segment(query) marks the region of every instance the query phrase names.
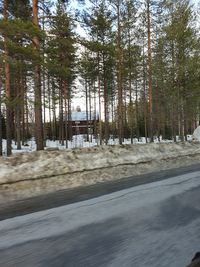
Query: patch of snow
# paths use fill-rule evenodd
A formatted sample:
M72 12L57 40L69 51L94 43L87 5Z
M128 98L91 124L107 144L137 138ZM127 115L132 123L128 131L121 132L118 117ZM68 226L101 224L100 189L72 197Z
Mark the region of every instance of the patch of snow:
M194 130L193 137L194 139L198 141L200 141L200 126L199 126Z
M86 140L86 136L84 135L74 135L72 139L72 141L68 141L68 149L80 148L97 146L100 145L99 140L98 138L95 138L95 136L89 135L89 141ZM12 143L12 150L13 154L28 152L36 151L36 144L34 138L31 139L25 142L25 145L21 145L21 150L17 150L17 145L13 140ZM53 141L48 139L47 141L46 139L46 148L56 148L60 150L64 150L66 147L66 141L64 141L64 145L60 145L62 144L57 140ZM146 142L146 138L144 137L140 137L138 142L138 138L133 138L133 144L145 144ZM154 139L154 143L170 143L174 141L170 140L166 140L162 139L162 136L160 136L160 141L156 136ZM110 138L108 141L108 145L119 145L119 139L117 138ZM3 140L3 155L6 156L6 140ZM131 140L130 138L128 139L124 139L123 144L126 145L131 144ZM191 137L187 139L189 140L193 139ZM147 142L150 142L149 138L148 140L147 138ZM103 145L105 145L105 143L103 140Z

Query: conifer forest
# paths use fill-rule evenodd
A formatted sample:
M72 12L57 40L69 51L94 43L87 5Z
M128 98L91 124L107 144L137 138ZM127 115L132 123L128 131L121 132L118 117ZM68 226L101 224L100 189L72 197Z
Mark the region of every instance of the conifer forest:
M47 0L0 0L0 155L2 155L2 142L6 139L7 156L12 155L12 139L16 142L18 150L29 138L34 138L38 150L44 150L47 139L58 140L62 145L67 147L67 140L71 140L73 136L71 115L73 109L72 100L80 98L84 101L88 127L87 138L90 138L90 129L91 113L96 114L95 125L92 134L98 138L100 144L108 144L109 138L117 138L122 145L124 138L129 138L132 144L134 138L145 137L148 142L153 142L155 137L177 141L177 135L181 141L187 140L187 135L192 133L199 124L200 116L200 8L198 1L180 0L87 0L83 1Z

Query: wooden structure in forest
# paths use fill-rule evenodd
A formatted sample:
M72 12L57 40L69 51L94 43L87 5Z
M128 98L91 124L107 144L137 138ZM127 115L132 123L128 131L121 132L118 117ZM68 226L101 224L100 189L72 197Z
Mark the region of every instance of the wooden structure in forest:
M99 115L97 112L91 111L89 112L85 111L81 111L81 109L79 107L75 110L77 111L72 111L71 116L71 118L69 118L70 123L71 121L72 131L72 135L85 134L95 134L95 130L97 127L99 120Z

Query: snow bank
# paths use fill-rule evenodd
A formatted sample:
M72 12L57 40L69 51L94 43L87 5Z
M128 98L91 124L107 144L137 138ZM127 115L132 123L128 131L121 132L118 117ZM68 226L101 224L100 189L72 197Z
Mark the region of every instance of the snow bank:
M58 190L80 186L84 186L100 182L151 172L158 170L188 165L199 162L200 158L200 143L179 143L159 144L151 143L153 144L133 145L111 146L96 147L73 149L75 150L41 151L37 152L16 154L10 158L0 158L0 202L16 199L25 198Z
M200 126L199 126L194 130L193 137L196 141L200 141Z

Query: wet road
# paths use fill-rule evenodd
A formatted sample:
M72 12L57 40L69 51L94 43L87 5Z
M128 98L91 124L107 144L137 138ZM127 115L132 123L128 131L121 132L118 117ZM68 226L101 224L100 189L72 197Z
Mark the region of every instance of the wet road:
M123 266L132 267L183 267L187 265L194 253L200 249L200 172L196 171L164 180L133 187L92 199L30 214L0 221L0 267L74 267L78 266L89 267Z

